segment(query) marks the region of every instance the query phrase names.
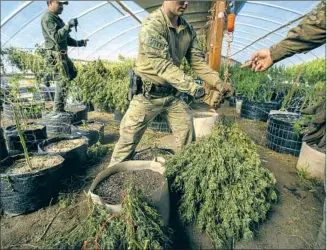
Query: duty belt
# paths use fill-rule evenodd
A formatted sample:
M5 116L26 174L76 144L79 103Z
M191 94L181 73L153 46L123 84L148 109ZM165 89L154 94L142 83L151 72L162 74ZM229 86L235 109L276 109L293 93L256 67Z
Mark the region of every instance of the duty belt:
M149 94L156 96L167 96L172 94L176 94L177 92L177 90L173 87L167 86L163 86L155 85L153 84L150 91L149 90Z

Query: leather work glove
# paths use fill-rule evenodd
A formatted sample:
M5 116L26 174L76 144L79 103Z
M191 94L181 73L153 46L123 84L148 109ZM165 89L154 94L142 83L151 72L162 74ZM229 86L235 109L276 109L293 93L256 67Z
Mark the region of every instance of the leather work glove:
M304 135L302 141L306 142L307 144L311 146L313 145L317 145L320 150L324 150L325 152L326 138L326 104L325 100L324 100L319 103L315 105L309 107L301 111L302 114L308 115L312 115L312 119L304 124L304 128L302 129L301 134Z
M72 18L74 19L71 19L68 23L69 28L76 27L77 27L78 23L78 22L77 18Z
M223 84L221 92L223 93L224 100L226 98L229 98L235 96L235 91L230 83L225 83L227 84Z
M205 93L203 98L202 100L211 107L213 107L215 109L219 108L221 103L223 102L223 97L222 93L216 90L211 90L205 89Z

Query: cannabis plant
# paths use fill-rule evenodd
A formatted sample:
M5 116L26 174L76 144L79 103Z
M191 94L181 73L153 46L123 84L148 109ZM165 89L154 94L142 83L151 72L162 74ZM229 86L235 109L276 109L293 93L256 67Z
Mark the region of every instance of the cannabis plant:
M262 166L255 145L237 124L229 124L220 121L216 124L212 134L192 144L171 159L166 164L166 173L171 185L171 190L180 194L179 212L184 222L196 224L199 229L207 233L215 248L226 247L229 243L244 239L251 239L253 235L253 227L265 219L273 201L277 199L274 187L276 181L274 175L267 169Z

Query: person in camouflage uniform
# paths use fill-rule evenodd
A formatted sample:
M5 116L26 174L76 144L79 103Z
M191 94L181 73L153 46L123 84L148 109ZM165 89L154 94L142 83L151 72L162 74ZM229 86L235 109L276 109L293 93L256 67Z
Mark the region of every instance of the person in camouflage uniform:
M77 27L78 23L77 19L71 19L66 25L59 16L63 10L63 5L67 5L69 1L59 1L51 0L47 1L48 11L41 17L41 24L43 36L45 40L45 57L50 75L50 80L56 82L55 103L54 111L59 112L64 112L65 100L65 94L66 82L75 78L77 73L76 69L73 63L67 55L68 46L77 47L87 46L87 40L76 41L75 39L71 38L69 34L73 27Z
M242 67L252 67L253 70L258 71L264 71L279 61L295 54L309 51L318 47L326 43L326 1L321 1L316 8L306 15L302 22L297 26L289 31L285 39L269 48L259 50L252 55L249 61L242 65ZM304 134L303 141L310 145L316 145L320 151L326 152L326 101L324 97L324 100L316 105L302 110L303 114L313 115L313 118L308 127L301 132ZM324 218L320 229L315 247L318 249L325 249L326 245L326 224L325 219L326 201L324 207Z
M195 32L192 26L185 21L181 16L189 4L187 1L165 1L161 7L152 13L143 21L139 35L139 49L136 64L135 73L142 79L143 85L143 93L134 96L125 115L122 120L120 127L120 137L115 147L109 167L128 159L133 155L135 149L146 129L148 123L159 114L161 114L167 117L179 149L190 143L194 140L194 133L192 115L188 106L179 98L181 93L186 93L191 95L197 99L201 99L210 106L214 106L219 105L223 98L227 97L233 93L233 91L230 84L224 84L219 77L217 72L213 71L204 60L204 55L199 46ZM216 88L213 90L206 90L200 85L198 85L192 77L187 75L179 68L184 57L186 58L198 76L210 85Z

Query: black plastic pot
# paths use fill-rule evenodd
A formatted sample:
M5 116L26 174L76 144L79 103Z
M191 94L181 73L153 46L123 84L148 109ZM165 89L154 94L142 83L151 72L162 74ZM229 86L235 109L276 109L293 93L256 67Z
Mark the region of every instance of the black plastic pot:
M4 136L3 131L3 130L0 126L0 161L4 159L8 156L7 146L6 145Z
M83 125L83 122L78 122L71 126L71 132L73 136L86 136L84 137L88 138L88 142L89 146L91 146L98 142L103 143L104 133L104 123L95 121L86 121L86 124L90 125L94 124L98 124L101 125L100 129L98 130L82 130L77 127Z
M21 105L21 111L24 117L30 119L37 119L42 117L42 111L44 108L44 103L42 102L23 102L19 105ZM13 107L11 103L4 103L2 104L3 108L3 115L4 119L10 120L12 121L14 120L14 116Z
M51 113L43 114L42 119L43 119L43 123L46 127L47 135L50 137L62 136L66 136L71 134L71 126L73 118L71 113L61 113L49 112Z
M72 117L72 123L76 123L81 121L83 120L87 120L88 117L87 112L87 106L79 104L71 104L66 107L65 108L66 111L70 113L71 113Z
M251 102L247 100L243 100L243 102L240 116L247 119L262 121L266 121L268 120L269 112L272 110L278 110L280 107L280 103L278 102L264 103Z
M23 159L25 155L21 154L22 155L11 156L0 162L0 168L1 172L0 177L0 200L1 206L5 212L10 215L17 215L29 213L37 210L43 207L48 206L52 198L55 198L58 194L60 187L59 182L62 177L63 171L64 159L58 164L49 168L35 172L19 174L6 174L2 172L11 167L16 160Z
M172 131L168 122L166 118L159 114L149 123L148 128L152 129L153 131L158 132L172 133Z
M42 128L37 129L23 130L22 133L26 143L27 149L30 152L37 151L37 146L39 142L47 138L46 127L42 125L40 125L36 123L30 122L32 123L26 123L29 125L33 125L42 126ZM22 153L23 151L23 147L19 138L17 128L16 130L16 125L12 125L5 128L5 135L7 142L8 148L10 151L14 151L16 153Z
M277 152L285 154L290 154L296 156L300 154L302 143L302 137L299 133L295 131L294 126L295 121L300 118L300 114L293 114L275 114L270 116L268 123L266 138L266 143L267 147Z
M72 149L65 152L58 152L57 154L61 155L65 160L64 167L65 174L65 178L67 178L74 174L78 173L83 170L85 161L87 156L88 142L86 137L76 136L61 136L63 137L58 137L45 140L41 142L38 146L38 152L41 153L48 153L46 149L46 146L50 145L53 143L58 142L64 140L69 140L85 138L85 143L78 147Z

